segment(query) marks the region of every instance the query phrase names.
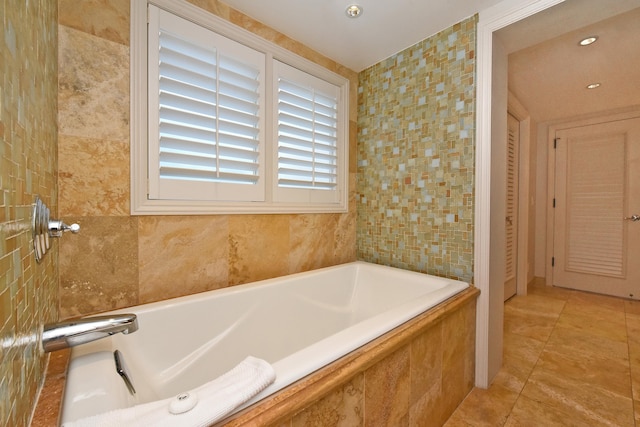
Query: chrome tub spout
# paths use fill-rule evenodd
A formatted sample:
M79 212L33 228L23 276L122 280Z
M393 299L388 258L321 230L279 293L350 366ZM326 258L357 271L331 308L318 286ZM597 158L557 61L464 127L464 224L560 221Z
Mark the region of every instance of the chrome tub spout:
M73 320L52 324L45 324L42 335L42 344L44 352L49 352L75 346L97 340L121 332L124 334L135 332L138 328L137 318L135 314L122 314L118 315L109 315L97 316Z

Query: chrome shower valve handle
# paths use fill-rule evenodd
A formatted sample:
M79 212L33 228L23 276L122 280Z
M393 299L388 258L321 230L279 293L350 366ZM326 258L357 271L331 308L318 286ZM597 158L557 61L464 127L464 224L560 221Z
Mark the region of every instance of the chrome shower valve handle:
M63 221L59 220L48 220L48 233L50 237L62 237L63 233L71 231L70 232L75 234L80 231L80 225L76 223L70 225L66 225Z
M50 211L37 195L33 208L32 223L32 231L34 254L37 262L40 262L50 247L50 237L61 237L66 232L78 233L80 229L80 225L76 224L67 225L62 220L55 220L50 218Z

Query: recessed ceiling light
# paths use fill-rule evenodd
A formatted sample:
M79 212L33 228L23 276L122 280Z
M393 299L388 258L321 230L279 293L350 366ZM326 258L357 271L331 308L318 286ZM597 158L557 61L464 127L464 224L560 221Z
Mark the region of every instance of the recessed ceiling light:
M579 42L579 45L582 46L587 46L594 43L594 42L598 40L598 36L597 36L593 35L595 36L590 36L583 39Z
M589 89L595 89L601 86L601 84L599 83L594 83L587 85L586 88Z
M346 13L346 15L351 18L356 18L360 16L362 14L363 10L361 6L354 4L347 6Z

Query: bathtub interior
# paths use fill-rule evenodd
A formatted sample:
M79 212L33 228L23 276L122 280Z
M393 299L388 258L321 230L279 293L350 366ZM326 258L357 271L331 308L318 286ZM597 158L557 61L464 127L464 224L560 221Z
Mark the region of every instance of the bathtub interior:
M434 300L430 304L436 304L467 287L466 283L359 262L255 283L130 309L138 315L139 330L133 335L118 335L74 349L71 363L79 379L100 371L109 377L104 385L96 378L96 386L106 388L116 387L118 391L103 403L106 410L167 398L194 388L223 374L249 355L267 360L275 366L278 380L253 401L274 392L299 378L347 353L425 310L425 297ZM135 397L129 395L120 378L111 373L115 348L119 350L137 392ZM372 326L368 323L372 319L385 324Z

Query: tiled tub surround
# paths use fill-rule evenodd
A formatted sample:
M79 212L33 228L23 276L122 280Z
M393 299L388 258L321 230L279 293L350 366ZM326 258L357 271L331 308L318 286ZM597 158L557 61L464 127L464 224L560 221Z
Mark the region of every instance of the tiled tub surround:
M368 344L239 413L225 422L225 426L296 427L312 425L317 427L341 425L350 427L363 426L441 426L473 387L475 367L475 309L478 289L471 287ZM40 404L46 408L39 413L38 426L47 427L57 426L57 409L60 402L60 394L45 389ZM50 386L55 389L61 383L53 381Z
M38 349L37 334L42 325L58 318L58 247L55 241L41 263L36 263L32 247L31 216L35 196L39 194L56 215L58 206L56 177L57 151L56 97L57 85L57 3L49 0L0 1L0 142L0 426L24 426L28 424L44 374L47 359Z
M357 74L215 0L206 1L192 0L194 4L350 79L350 212L342 214L174 216L131 216L129 178L129 28L130 2L126 0L59 0L59 217L82 225L82 238L60 243L60 272L61 318L91 314L221 288L352 261L356 258L355 235L356 104Z
M108 411L171 398L183 392L195 389L227 372L249 355L265 360L271 364L276 374L275 381L248 403L252 404L273 394L434 307L468 288L467 283L359 261L238 286L124 309L113 313L134 313L141 328L133 334L119 334L74 348L67 378L63 423ZM136 390L135 397L127 393L122 380L113 369L113 353L120 351ZM177 423L186 417L174 417Z
M441 426L473 387L475 376L475 311L478 289L469 288L460 294L430 310L284 390L278 394L249 408L224 425L230 427L243 426L294 427L314 426L319 427L342 425L351 427L364 426L376 427L383 426Z
M474 128L475 120L475 38L477 17L472 17L425 40L359 73L358 114L358 155L357 246L359 259L471 282L473 269Z

